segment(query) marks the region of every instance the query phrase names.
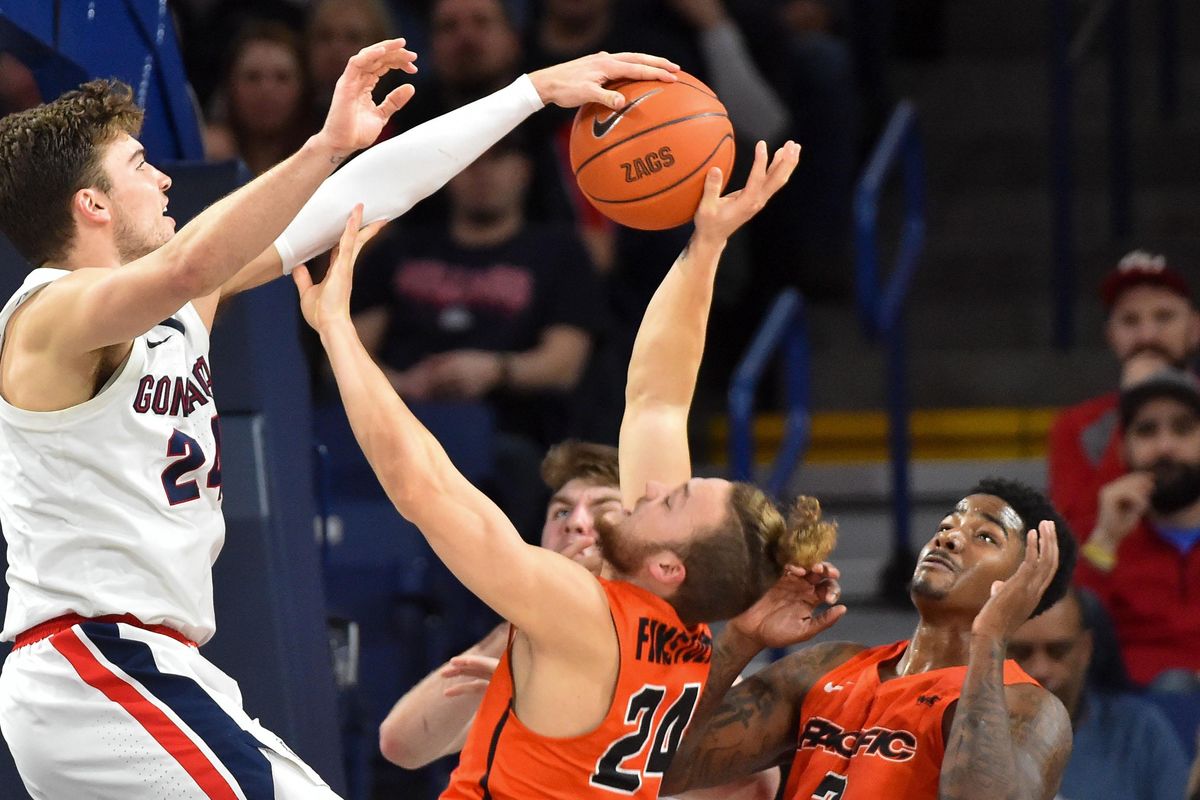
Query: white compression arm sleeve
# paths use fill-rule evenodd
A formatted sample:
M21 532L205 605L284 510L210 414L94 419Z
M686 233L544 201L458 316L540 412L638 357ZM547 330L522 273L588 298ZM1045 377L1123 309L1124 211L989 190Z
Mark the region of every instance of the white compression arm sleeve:
M369 149L324 181L275 242L286 275L297 265L331 248L338 240L353 205L364 203L363 224L401 216L420 200L431 195L544 104L527 74L523 75L508 87L421 125Z

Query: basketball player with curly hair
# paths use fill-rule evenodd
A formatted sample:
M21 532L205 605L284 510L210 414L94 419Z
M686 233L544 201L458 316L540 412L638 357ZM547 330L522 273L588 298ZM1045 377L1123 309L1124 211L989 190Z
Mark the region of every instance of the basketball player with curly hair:
M1061 702L1005 657L1007 641L1026 620L1055 604L1068 589L1075 561L1076 543L1059 514L1040 493L1014 480L981 480L946 516L922 552L909 591L921 618L911 639L873 648L845 642L822 643L788 655L725 693L733 679L760 648L784 646L802 639L810 624L785 594L775 592L726 627L716 645L713 672L705 698L664 782L666 793L722 783L776 764L791 765L784 800L965 799L1051 800L1071 751L1072 725Z

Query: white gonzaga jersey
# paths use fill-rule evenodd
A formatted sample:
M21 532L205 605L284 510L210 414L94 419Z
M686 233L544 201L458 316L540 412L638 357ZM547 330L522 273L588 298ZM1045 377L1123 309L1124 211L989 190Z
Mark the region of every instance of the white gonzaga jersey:
M147 624L166 624L201 644L215 632L211 569L224 540L221 485L220 432L208 362L209 337L203 321L190 303L134 341L128 358L97 396L71 408L50 412L29 412L0 399L0 521L8 548L8 605L1 639L7 640L43 621L70 613L90 617L129 613ZM57 269L35 268L0 313L0 347L13 311L40 288L69 272Z

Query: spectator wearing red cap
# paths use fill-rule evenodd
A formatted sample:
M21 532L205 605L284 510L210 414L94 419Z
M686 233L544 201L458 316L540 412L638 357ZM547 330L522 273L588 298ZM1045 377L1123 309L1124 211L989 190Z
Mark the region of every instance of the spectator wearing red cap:
M1104 486L1099 495L1098 519L1075 570L1077 581L1096 592L1111 614L1127 669L1134 682L1143 686L1169 678L1177 686L1180 670L1193 686L1200 677L1200 379L1192 372L1168 367L1122 390L1118 405L1123 457L1131 471Z
M1108 343L1121 368L1121 386L1134 381L1159 367L1191 368L1200 348L1200 315L1187 282L1181 273L1167 264L1164 257L1136 250L1125 256L1103 281L1099 293L1108 313L1105 332ZM1049 495L1074 531L1085 537L1095 526L1100 488L1125 474L1117 409L1118 391L1113 391L1063 410L1052 424L1048 445Z

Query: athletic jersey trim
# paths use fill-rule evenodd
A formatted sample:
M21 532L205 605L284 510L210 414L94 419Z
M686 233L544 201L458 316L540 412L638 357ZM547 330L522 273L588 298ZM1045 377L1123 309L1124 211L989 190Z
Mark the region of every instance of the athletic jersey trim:
M479 785L482 790L482 800L491 800L492 796L489 786L489 782L493 765L498 749L499 740L503 730L509 718L513 713L511 699L510 704L498 721L493 733L486 762L486 768L480 779Z
M109 407L121 390L127 386L132 388L139 378L146 359L146 344L144 334L134 337L132 346L122 365L97 393L87 400L64 409L49 411L32 411L12 405L0 394L0 416L12 425L29 430L48 431L85 420ZM14 312L31 297L53 282L70 273L70 271L47 268L40 268L58 275L41 275L47 280L30 288L3 309L3 328L0 332L0 350L4 346L8 325ZM197 324L203 324L190 302L175 313L189 313L196 318Z

